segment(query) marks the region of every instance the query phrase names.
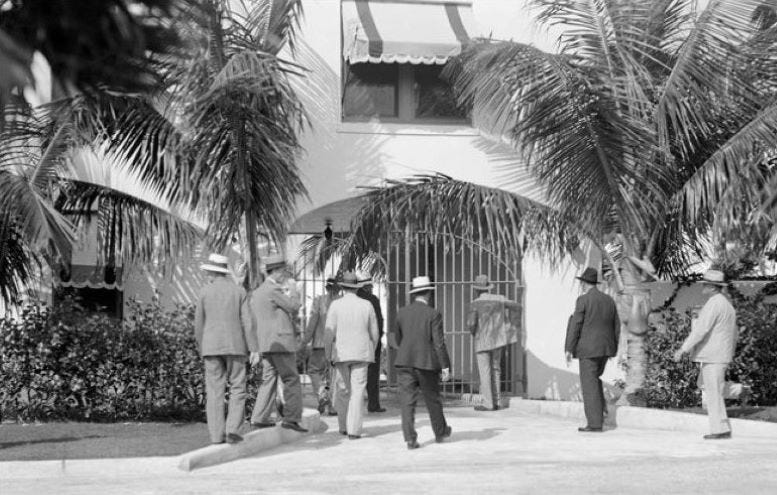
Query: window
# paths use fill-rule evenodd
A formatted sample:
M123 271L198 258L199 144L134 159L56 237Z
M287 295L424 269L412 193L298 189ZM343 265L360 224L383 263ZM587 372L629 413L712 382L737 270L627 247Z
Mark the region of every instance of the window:
M346 66L343 93L343 121L363 121L376 119L385 122L417 122L433 124L459 124L468 122L468 112L457 104L450 87L440 76L444 66L435 65L388 64L359 63Z

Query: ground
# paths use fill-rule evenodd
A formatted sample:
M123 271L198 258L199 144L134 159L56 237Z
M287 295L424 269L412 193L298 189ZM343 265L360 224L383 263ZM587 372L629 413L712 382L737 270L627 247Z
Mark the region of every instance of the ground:
M71 494L94 493L338 493L448 493L773 493L777 482L777 446L774 440L737 436L727 441L706 441L701 438L704 432L680 432L619 428L596 434L578 434L576 421L546 416L537 416L512 410L478 413L467 407L448 408L446 412L454 432L449 442L435 443L424 409L418 412L420 450L408 451L403 443L397 407L390 407L387 413L366 415L364 438L350 441L337 432L336 418L325 418L329 426L325 433L303 437L300 441L273 449L262 455L188 473L178 470L176 457L0 463L0 494L53 493Z

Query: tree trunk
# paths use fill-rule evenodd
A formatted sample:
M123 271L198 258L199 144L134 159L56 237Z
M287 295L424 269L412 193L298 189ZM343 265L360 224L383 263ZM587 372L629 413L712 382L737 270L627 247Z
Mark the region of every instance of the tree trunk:
M648 315L650 311L650 290L642 287L639 279L635 275L633 270L624 270L624 277L625 289L618 299L618 309L622 324L622 330L626 338L626 385L623 393L618 401L618 405L645 406L646 402L641 392L645 382L647 356L645 350L645 335L648 330Z

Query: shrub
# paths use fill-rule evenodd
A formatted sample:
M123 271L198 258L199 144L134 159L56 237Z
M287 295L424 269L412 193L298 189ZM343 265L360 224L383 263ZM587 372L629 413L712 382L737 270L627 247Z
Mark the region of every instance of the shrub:
M203 419L204 387L201 359L197 350L193 332L193 308L182 306L170 311L163 310L156 300L149 304L130 303L130 318L123 323L100 313L86 313L74 300L67 300L53 308L29 306L17 321L7 319L0 321L0 413L5 417L25 421L57 419L104 421L167 419Z
M738 341L733 363L729 366L727 379L750 386L752 390L751 401L764 406L777 404L777 368L774 364L777 360L777 331L774 326L777 319L777 306L763 304L763 296L745 297L732 288L731 299L737 312L737 321L740 328ZM648 407L671 408L691 407L700 405L700 394L697 389L698 365L685 358L679 363L675 363L672 358L674 351L678 349L690 331L691 316L689 311L682 313L670 308L663 311L663 324L649 332L646 338L648 365L646 380L643 391Z

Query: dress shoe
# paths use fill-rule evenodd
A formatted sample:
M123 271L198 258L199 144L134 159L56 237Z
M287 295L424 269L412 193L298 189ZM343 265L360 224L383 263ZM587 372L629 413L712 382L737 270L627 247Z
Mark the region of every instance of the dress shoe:
M361 435L354 435L348 434L348 439L351 440L356 440L361 438Z
M284 421L281 426L284 428L293 430L301 433L305 433L309 431L298 423L296 422L288 422Z
M368 409L368 412L371 413L381 413L386 412L387 409L379 406L378 408L374 408Z
M730 439L731 437L731 432L729 431L730 432L726 432L710 434L704 435L703 438L707 440L722 439Z
M587 426L583 427L579 427L578 430L580 432L603 432L603 428L601 427L598 428Z
M225 439L221 438L223 439L216 441L212 441L211 444L213 445L217 445L225 443Z
M348 435L347 431L343 430L340 430L339 433L344 436Z
M228 433L226 438L226 442L229 444L234 444L239 443L243 441L243 437L238 434L234 433Z
M452 427L447 425L442 435L438 436L435 437L435 442L440 443L444 441L444 439L450 437L452 433Z
M338 415L338 414L335 409L330 409L327 414L328 416L333 417Z
M416 440L412 440L414 441L406 442L408 450L412 450L417 449L421 446L420 445Z
M268 428L276 426L276 422L251 422L250 425L253 428L257 429Z
M475 406L474 409L476 411L493 411L497 409L493 408L495 409L488 408L482 405L477 405L479 406Z

